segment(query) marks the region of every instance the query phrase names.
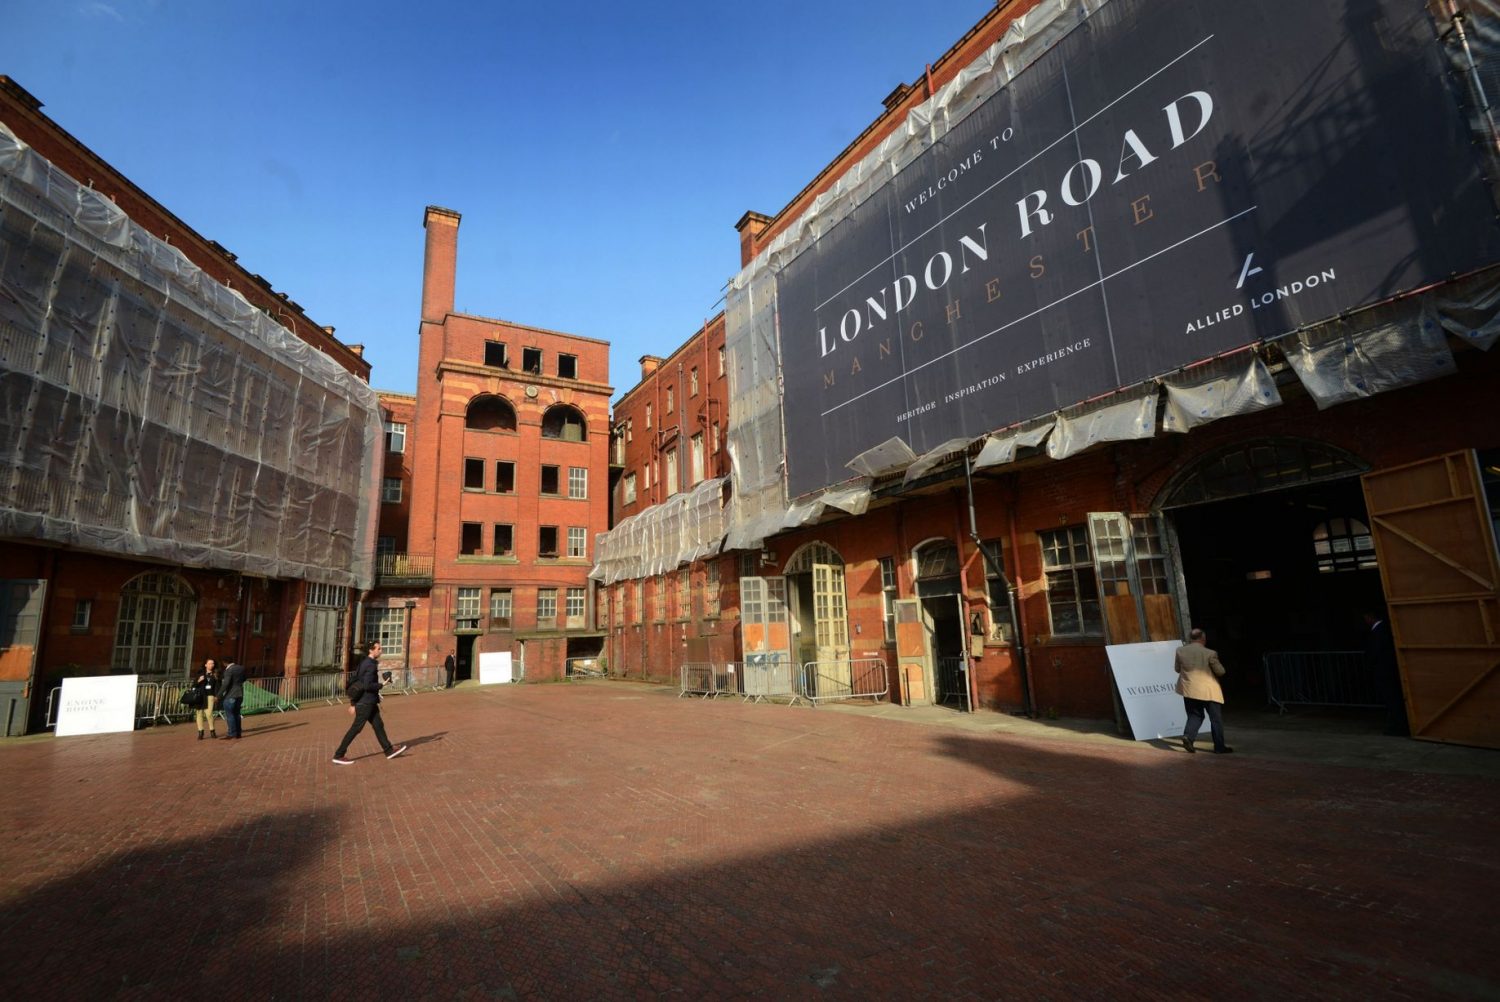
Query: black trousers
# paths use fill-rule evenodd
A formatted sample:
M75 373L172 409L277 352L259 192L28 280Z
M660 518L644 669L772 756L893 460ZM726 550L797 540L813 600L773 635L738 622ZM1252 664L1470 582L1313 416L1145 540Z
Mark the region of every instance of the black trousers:
M1194 741L1202 725L1205 713L1209 718L1215 750L1226 747L1224 737L1220 703L1183 697L1187 715L1186 727L1183 738L1190 743Z
M393 747L386 734L381 717L378 702L361 702L355 706L355 718L339 746L335 756L341 758L345 756L351 743L367 723L371 725L379 744L387 754Z
M446 676L446 681L445 688L453 688L456 670L456 666L445 668Z

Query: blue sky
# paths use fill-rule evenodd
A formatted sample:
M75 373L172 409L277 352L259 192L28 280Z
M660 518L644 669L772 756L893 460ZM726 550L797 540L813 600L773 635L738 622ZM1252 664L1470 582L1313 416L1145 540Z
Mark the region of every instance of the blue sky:
M670 351L719 310L722 287L740 266L734 224L747 209L775 213L875 117L884 96L935 60L993 5L985 0L791 0L616 3L590 2L216 2L200 0L3 0L0 68L43 102L46 113L205 236L217 240L347 342L365 344L377 388L413 392L425 205L437 204L461 211L456 307L467 312L609 340L616 393L635 384L641 354Z

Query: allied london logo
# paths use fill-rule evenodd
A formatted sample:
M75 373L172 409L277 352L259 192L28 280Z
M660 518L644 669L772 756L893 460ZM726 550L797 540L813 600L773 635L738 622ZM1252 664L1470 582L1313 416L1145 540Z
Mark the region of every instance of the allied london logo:
M1265 273L1265 268L1255 263L1255 252L1250 252L1244 260L1234 289L1245 297L1187 322L1184 333L1191 334L1202 332L1213 326L1271 306L1285 299L1293 298L1313 289L1336 281L1337 276L1335 267L1327 267L1282 284L1269 288L1260 287L1261 283L1250 282L1254 277ZM1245 296L1247 283L1253 286Z

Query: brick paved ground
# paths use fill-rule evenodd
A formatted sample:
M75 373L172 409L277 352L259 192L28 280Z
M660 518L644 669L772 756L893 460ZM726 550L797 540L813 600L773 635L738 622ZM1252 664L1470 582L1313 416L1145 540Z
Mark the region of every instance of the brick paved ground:
M336 707L250 721L246 740L197 743L185 727L106 737L23 740L0 748L0 941L6 946L2 990L11 998L868 998L1462 998L1500 995L1497 781L1493 778L1309 765L1250 754L1189 756L1153 748L915 726L823 709L680 701L638 686L605 684L472 689L387 700L391 736L412 743L408 757L386 762L367 734L356 743L357 766L337 768L328 759L348 718Z

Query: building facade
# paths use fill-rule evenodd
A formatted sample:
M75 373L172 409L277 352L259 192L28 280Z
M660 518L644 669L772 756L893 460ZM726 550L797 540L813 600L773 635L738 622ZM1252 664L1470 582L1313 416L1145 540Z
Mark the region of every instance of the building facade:
M1416 737L1494 746L1500 649L1491 626L1500 612L1500 429L1491 404L1499 382L1494 235L1466 220L1493 218L1493 192L1480 183L1480 156L1449 160L1461 184L1410 182L1406 202L1345 208L1328 226L1356 233L1369 217L1410 220L1398 230L1414 249L1388 272L1390 295L1357 293L1338 314L1258 315L1269 331L1091 396L1063 397L1039 415L977 427L962 417L999 398L1002 377L952 366L946 406L968 432L916 448L916 432L854 456L834 449L863 431L826 406L821 428L804 418L811 394L872 383L866 369L896 355L896 335L863 333L896 314L902 351L982 310L1029 304L1006 331L1095 287L1058 285L1068 254L1093 255L1107 224L1144 246L1177 208L1167 181L1113 194L1122 210L1110 221L1095 193L1163 160L1154 150L1183 148L1176 190L1226 203L1224 184L1279 182L1305 168L1286 153L1333 119L1267 123L1262 133L1287 135L1273 169L1227 141L1194 149L1184 108L1225 116L1223 91L1168 102L1159 140L1144 125L1115 137L1108 178L1095 160L1060 160L1058 190L1025 191L1000 207L1023 242L1073 208L1056 243L1005 254L1016 274L1002 274L983 226L918 261L905 276L809 331L814 371L797 373L786 318L798 307L792 274L824 234L841 233L829 255L859 244L837 227L900 166L973 143L974 155L908 182L892 212L917 216L1012 137L973 125L988 97L1109 37L1124 38L1144 5L1118 2L1073 10L1059 3L1000 3L912 84L895 89L880 116L778 213L747 213L739 222L742 274L732 286L726 324L730 447L736 453L719 554L689 565L662 548L601 571L611 600L611 672L670 679L698 660L741 665L769 655L791 663L810 692L848 690L852 664L879 664L877 689L900 702L986 707L1046 715L1125 718L1106 650L1110 645L1181 640L1190 625L1204 628L1232 671L1226 686L1232 707L1259 708L1288 695L1287 664L1333 676L1338 657L1363 645L1362 611L1389 617L1395 628L1404 710ZM1477 101L1437 81L1460 78L1464 53L1440 46L1422 11L1400 22L1410 46L1371 47L1346 71L1355 107L1389 84L1391 52L1423 68L1411 81L1435 102L1426 114L1457 133ZM1262 275L1274 234L1229 232L1228 287L1249 290L1188 323L1189 337L1342 280L1355 261L1275 281ZM736 640L730 652L633 643L630 630L662 620L699 621L692 573L717 563L717 618ZM1038 371L1063 381L1069 357L1104 339L1104 327L1047 314L1049 347L1002 371L1014 385ZM1327 181L1331 148L1379 127L1394 94L1355 117L1343 108L1337 142L1326 132L1305 147L1307 185ZM1150 354L1176 335L1118 320L1109 337L1138 338ZM1337 52L1348 26L1332 25L1298 35ZM902 312L923 289L942 293L924 323ZM798 463L830 469L811 491L790 486ZM1494 149L1493 127L1469 115L1476 150ZM1332 701L1371 703L1368 681L1344 679L1352 688ZM1068 32L1098 8L1107 13L1096 36ZM1201 253L1153 290L1168 299ZM1431 263L1466 241L1470 249L1462 267ZM835 257L818 259L829 274L861 274ZM1293 5L1264 3L1269 18L1301 17ZM895 426L931 410L919 395ZM1468 149L1468 140L1446 135L1430 149ZM961 294L956 276L974 269L982 277ZM930 139L936 122L952 130L946 147ZM843 664L842 677L823 677L821 663ZM1337 235L1326 247L1362 246Z
M374 507L358 484L370 471L377 418L361 346L343 344L264 278L243 270L232 252L195 231L41 111L41 103L7 76L0 81L0 375L0 425L7 445L0 499L0 707L5 735L42 727L48 696L67 675L136 674L148 680L180 679L205 656L239 661L259 676L341 668L347 659L355 598L368 578Z
M480 654L506 652L530 680L562 677L568 657L595 657L602 642L594 620L595 600L588 576L596 536L607 529L610 480L608 342L454 311L459 213L430 206L425 215L426 238L417 393L413 399L386 395L389 433L382 530L390 574L382 575L362 611L364 638L402 636L403 655L413 667L438 667L450 652L457 657L460 678L477 677Z

